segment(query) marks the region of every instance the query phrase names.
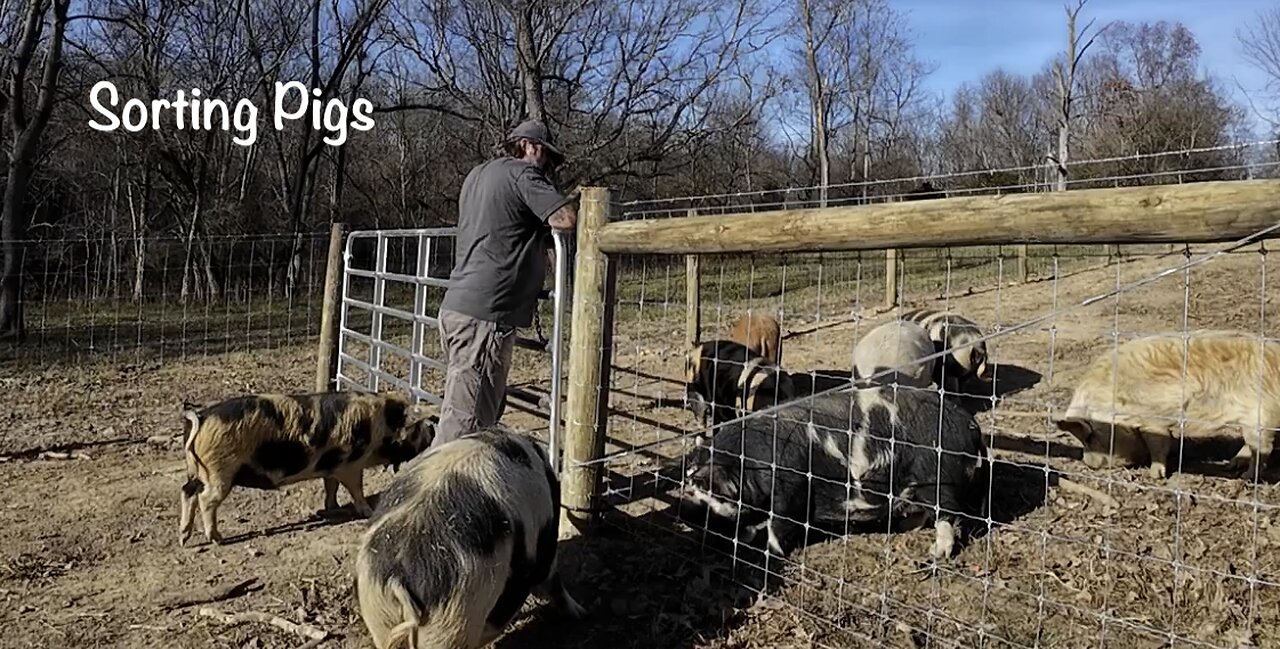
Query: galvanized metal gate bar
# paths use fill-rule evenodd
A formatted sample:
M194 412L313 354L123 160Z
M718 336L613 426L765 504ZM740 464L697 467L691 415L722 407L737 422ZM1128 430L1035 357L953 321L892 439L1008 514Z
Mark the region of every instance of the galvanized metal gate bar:
M405 391L416 399L439 405L443 396L421 388L423 369L428 368L444 372L447 368L447 361L423 355L422 349L430 330L438 333L438 314L428 314L429 289L448 288L448 277L431 277L433 253L448 249L448 239L456 237L456 228L428 228L354 231L349 234L345 247L337 366L335 382L340 389L377 391L389 387ZM550 413L549 450L557 474L561 465L561 437L563 426L563 320L568 304L569 258L568 234L557 233L553 237L555 259L553 288L546 297L553 304L550 340L544 341L521 337L517 339L518 346L529 349L544 350L550 354L551 385L547 407ZM416 240L417 257L413 275L388 270L389 243L394 240ZM413 313L387 305L387 281L413 286ZM385 339L385 317L410 323L411 333L408 349ZM361 239L374 239L374 269L353 268L353 246ZM409 360L408 377L397 376L383 367L384 353ZM352 296L352 278L372 280L372 302ZM370 325L368 333L352 329L350 315L354 312L370 313ZM369 348L366 358L357 358L350 352L353 341ZM365 375L363 382L353 377L350 370L356 370ZM508 395L522 397L522 391L512 388ZM531 403L538 400L525 396Z

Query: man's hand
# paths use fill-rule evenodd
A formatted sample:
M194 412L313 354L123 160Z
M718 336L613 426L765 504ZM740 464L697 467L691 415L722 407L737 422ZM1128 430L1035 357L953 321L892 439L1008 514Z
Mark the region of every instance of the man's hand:
M548 218L547 222L553 229L565 231L573 230L576 226L577 212L575 201L570 201L561 207Z

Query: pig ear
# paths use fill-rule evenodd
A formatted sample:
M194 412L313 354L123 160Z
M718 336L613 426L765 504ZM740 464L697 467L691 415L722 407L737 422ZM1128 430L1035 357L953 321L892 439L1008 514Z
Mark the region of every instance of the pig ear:
M190 439L194 432L199 429L201 422L197 409L192 408L184 408L181 413L183 429L183 436L184 440Z
M686 350L685 355L685 377L686 383L692 383L697 375L701 364L701 344L696 344Z
M688 409L693 413L696 418L705 423L709 405L704 397L696 390L690 389L686 389L686 400Z
M714 465L707 463L700 463L687 469L683 487L688 488L696 488L705 490L707 492L714 492L715 487L712 483L714 476Z
M685 455L684 460L684 474L686 478L691 478L696 475L700 475L708 469L710 458L710 454L709 449L705 446L697 446Z

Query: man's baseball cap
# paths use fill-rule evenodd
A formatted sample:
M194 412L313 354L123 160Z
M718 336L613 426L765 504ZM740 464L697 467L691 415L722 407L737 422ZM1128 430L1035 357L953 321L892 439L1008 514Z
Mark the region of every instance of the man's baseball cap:
M526 120L514 128L506 138L506 143L510 143L518 139L523 138L538 142L546 148L553 163L558 166L564 162L566 155L556 146L548 128L543 122L535 120Z

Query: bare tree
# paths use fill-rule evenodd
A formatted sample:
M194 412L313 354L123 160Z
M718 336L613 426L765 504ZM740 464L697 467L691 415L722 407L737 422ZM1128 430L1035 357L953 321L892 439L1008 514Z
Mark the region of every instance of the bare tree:
M1200 71L1200 47L1191 31L1183 24L1160 21L1148 23L1115 22L1100 41L1102 48L1092 59L1083 83L1088 86L1090 122L1079 143L1092 157L1111 157L1142 152L1146 153L1184 151L1183 155L1166 155L1137 158L1107 165L1106 174L1127 176L1116 183L1164 182L1168 172L1184 172L1179 179L1185 181L1234 177L1228 168L1239 164L1238 156L1223 147L1244 136L1244 110L1232 102L1216 79ZM1218 172L1204 171L1216 167Z
M803 28L802 44L806 74L806 85L809 101L811 129L811 147L818 171L819 193L819 207L826 207L830 177L830 157L828 151L830 136L828 121L830 110L829 84L827 78L827 72L819 63L819 51L827 40L836 22L841 19L840 11L836 10L825 12L825 16L815 15L813 0L797 0L797 16Z
M623 4L598 0L531 3L497 0L457 5L440 0L400 0L396 6L395 36L403 48L403 70L414 77L416 96L397 98L401 105L381 106L380 110L421 109L448 114L460 128L447 135L475 148L476 155L484 155L513 123L530 114L541 100L545 117L572 155L563 172L567 180L624 182L701 137L710 106L752 54L764 50L775 36L768 27L769 17L758 0L638 0ZM518 32L529 26L531 38Z
M122 0L103 7L106 19L98 21L93 28L97 52L73 42L77 50L86 52L119 83L124 80L126 87L137 84L141 95L147 99L159 98L162 85L168 85L167 72L170 62L167 52L177 13L176 3L163 0L154 3L132 0ZM130 298L136 302L143 300L147 251L152 227L157 218L157 169L150 161L158 145L159 134L153 131L138 133L138 141L127 147L123 141L117 138L116 145L120 161L128 161L140 167L140 178L130 176L118 180L123 186L125 197L123 201L112 200L113 209L119 210L127 202L134 253L134 270ZM102 61L102 54L109 56L110 61Z
M819 204L826 205L832 175L842 175L849 183L873 178L873 162L880 166L880 174L918 174L923 158L921 147L925 109L922 81L931 71L929 66L915 58L904 19L886 0L796 0L795 56L798 62L797 87L802 88L810 125L805 158L817 177ZM864 182L860 194L866 199L868 186ZM848 194L848 188L835 190Z
M1075 7L1065 6L1067 20L1067 48L1061 59L1055 62L1052 69L1056 83L1057 119L1057 150L1053 160L1056 166L1056 190L1063 192L1066 188L1073 113L1077 99L1077 72L1085 55L1097 38L1107 27L1102 27L1090 34L1094 20L1090 20L1082 29L1077 30L1078 17L1088 0L1077 0Z
M852 143L849 152L849 181L863 180L861 195L865 199L873 175L873 161L884 166L883 172L889 176L918 174L921 168L913 161L905 168L901 163L908 157L919 157L903 150L908 142L918 138L920 134L905 130L918 123L923 95L922 84L933 68L915 57L904 17L885 0L860 0L850 5L851 17L838 28L838 59L844 70L846 114L851 135L845 139Z
M857 182L875 183L875 194L908 190L888 181L938 171L1020 169L1055 159L1058 186L1095 176L1233 165L1231 158L1174 156L1100 166L1081 163L1088 157L1229 143L1239 125L1237 110L1201 65L1190 28L1143 22L1097 29L1084 17L1084 1L1068 0L1068 48L1031 77L994 71L947 97L926 92L929 65L918 59L906 19L889 0L793 0L782 5L792 24L780 25L777 4L753 0L306 0L83 0L85 21L73 15L62 71L43 141L30 161L26 199L10 210L39 205L39 214L5 220L6 238L43 240L26 251L26 268L47 267L52 284L40 288L70 297L98 290L70 277L85 268L120 285L111 291L142 302L161 294L196 301L240 300L247 281L296 293L305 258L303 238L331 220L368 228L443 225L454 220L460 182L519 118L539 117L551 125L571 157L564 183L608 182L627 198L768 191L812 184L815 200L828 204L855 197ZM179 87L270 106L275 82L296 80L346 104L365 96L377 106L376 129L351 133L342 148L326 146L308 114L277 131L265 112L256 144L240 148L221 129L92 132L87 102L78 100L101 78L116 82L123 99L171 99ZM12 113L11 87L32 1L41 12L23 71L25 131L34 123L41 69L48 61L53 0L0 0L0 112ZM1276 18L1240 31L1250 57L1275 79ZM966 174L955 186L1029 186L1031 173ZM284 233L287 244L215 244L238 235ZM10 282L20 281L21 254L7 254ZM16 142L11 118L0 125L0 140ZM792 48L777 58L780 37ZM23 176L0 173L9 185Z
M1031 79L998 69L986 75L975 85L965 84L954 94L952 115L943 122L941 146L947 157L947 170L957 172L985 170L991 173L964 176L953 181L960 187L995 186L1007 192L1028 186L1036 177L1031 168L1049 146L1049 135L1053 128L1043 120L1042 99Z
M1255 111L1274 128L1280 128L1280 6L1260 11L1245 27L1237 30L1237 38L1240 42L1245 59L1266 77L1266 89L1269 106L1255 107Z
M52 112L62 65L62 50L68 18L69 0L28 0L22 27L9 68L6 111L12 134L12 143L8 154L6 182L0 214L0 251L4 258L0 270L0 339L25 339L25 325L22 306L23 239L26 235L28 219L25 203L41 139ZM28 106L27 95L38 47L43 35L51 3L52 7L52 29L46 45L34 105Z
M294 70L306 76L308 88L321 91L315 99L322 103L338 96L355 61L366 53L371 31L389 4L389 0L363 0L354 4L350 13L344 12L339 2L327 7L322 0L313 0L306 5L300 5L304 12L305 31L293 32L292 37L305 38L305 53L299 62L290 61L287 54L297 45L297 41L285 41L282 52L271 58L264 56L267 46L280 32L250 12L244 12L243 18L252 57L259 71L260 85L265 88L279 77L273 71ZM282 201L289 217L289 231L294 240L290 251L284 287L287 296L292 296L301 269L303 232L310 220L320 162L325 145L321 135L307 123L315 116L313 107L293 132L267 129L275 135L275 163L280 180Z
M534 3L529 0L510 0L502 3L514 20L518 68L522 83L525 112L528 118L540 121L546 121L542 67L543 52L539 51L535 42L534 25Z

